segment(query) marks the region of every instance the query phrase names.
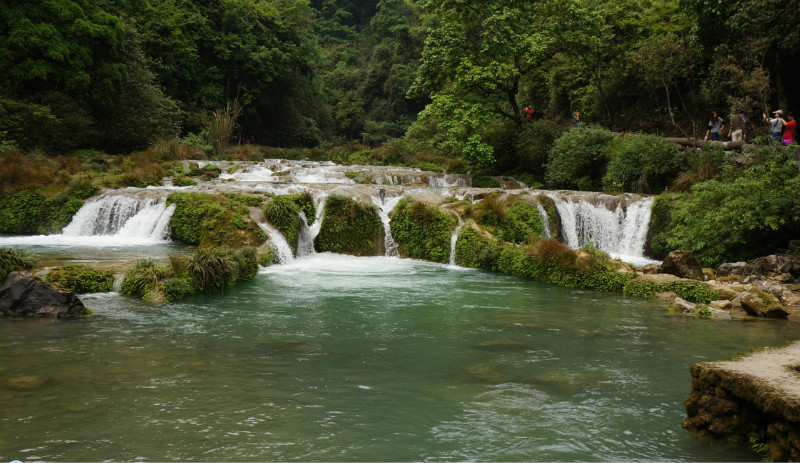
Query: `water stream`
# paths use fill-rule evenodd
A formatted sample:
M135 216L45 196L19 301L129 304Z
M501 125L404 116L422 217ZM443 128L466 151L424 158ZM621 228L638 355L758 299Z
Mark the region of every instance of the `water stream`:
M253 280L224 293L207 294L156 307L115 293L82 295L97 316L80 321L8 320L0 322L0 427L0 454L8 461L394 461L758 461L750 449L697 439L679 426L685 414L682 401L689 392L689 367L693 362L726 358L749 348L777 345L796 336L794 324L771 321L727 322L668 316L658 303L615 295L566 289L502 275L404 259L380 257L358 258L322 253L267 268Z

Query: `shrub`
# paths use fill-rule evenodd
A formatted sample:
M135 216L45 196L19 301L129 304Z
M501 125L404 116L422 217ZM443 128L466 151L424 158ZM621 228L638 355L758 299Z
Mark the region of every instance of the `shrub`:
M676 177L686 165L685 155L672 144L655 135L633 134L617 138L607 146L609 162L606 174L603 180L606 190L645 193L658 193L662 191L674 181Z
M285 196L280 196L265 204L263 210L266 220L273 226L282 233L293 250L295 251L298 243L300 222L299 214L300 208L293 198Z
M0 284L5 281L9 273L19 270L30 270L35 268L38 263L38 258L32 254L21 250L0 247Z
M0 196L0 233L15 234L48 234L58 232L69 223L74 215L84 203L81 199L64 193L58 194L51 198L36 190L24 190L12 194Z
M157 288L160 281L168 277L170 273L168 267L156 265L151 259L140 259L134 262L134 266L126 273L122 283L121 293L147 299L152 291Z
M265 235L250 217L247 206L238 200L237 196L228 197L223 195L182 192L171 193L167 198L167 204L175 204L176 208L170 222L170 226L173 237L187 244L204 247L215 246L224 246L232 248L238 248L243 246L260 245L266 239Z
M193 283L196 288L201 291L210 290L221 290L231 286L238 280L238 266L236 261L230 254L217 250L199 250L188 260L187 267L187 272Z
M82 265L70 265L53 269L45 276L45 280L57 287L77 293L108 292L113 290L114 277L111 271L98 270Z
M521 198L517 198L507 207L505 213L507 219L501 222L498 232L498 238L504 241L515 243L523 243L542 235L543 229L542 219L536 205Z
M518 158L518 169L524 172L532 174L537 178L541 179L545 173L545 167L548 160L548 154L554 145L555 141L564 133L564 129L551 120L541 119L524 125L524 127L517 137L515 146Z
M614 139L614 135L608 130L594 127L574 128L558 138L549 153L545 176L545 182L549 188L594 191L600 190L601 181L605 173L607 163L606 146Z
M383 241L384 232L382 223L375 206L364 204L342 196L332 195L326 201L320 231L315 241L315 248L321 252L331 252L362 256L371 256L384 254Z
M455 261L457 265L472 268L477 268L490 271L495 271L501 250L501 246L495 239L481 234L473 228L463 227L460 233L456 245L456 256Z
M412 258L428 260L443 263L448 262L450 253L450 238L457 224L456 218L432 206L428 206L420 202L412 202L409 198L405 198L398 203L390 215L391 219L391 232L398 245L400 255Z
M188 296L195 293L196 289L190 277L183 275L185 276L167 278L160 282L160 287L166 301L175 301L183 299Z

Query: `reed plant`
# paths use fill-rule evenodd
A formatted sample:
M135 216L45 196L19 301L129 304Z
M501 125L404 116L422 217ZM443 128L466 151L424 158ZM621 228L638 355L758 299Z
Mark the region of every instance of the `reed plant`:
M236 99L231 102L227 102L224 108L219 108L212 114L207 127L208 138L212 146L213 151L215 155L220 155L224 153L228 146L229 142L233 136L237 126L236 122L243 112L243 108L238 100Z
M8 248L0 248L0 283L4 282L7 277L11 272L19 270L31 270L37 267L38 262L38 258L32 254L24 251Z
M221 290L231 286L238 280L238 267L236 261L230 253L219 250L199 250L188 260L187 267L188 273L192 280L195 286L199 290Z
M169 277L170 275L169 267L156 265L151 259L138 259L124 277L121 289L122 293L139 297L146 298L149 293L158 287L160 281Z

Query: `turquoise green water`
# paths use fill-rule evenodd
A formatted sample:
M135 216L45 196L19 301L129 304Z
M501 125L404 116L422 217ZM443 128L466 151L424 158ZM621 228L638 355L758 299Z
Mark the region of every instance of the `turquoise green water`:
M231 292L155 307L115 294L82 296L98 316L82 321L0 320L0 459L75 461L123 460L192 461L757 461L758 457L747 449L698 439L680 427L690 383L688 367L696 361L723 359L753 347L772 346L799 337L796 323L709 321L670 316L656 303L600 293L570 290L499 275L401 259L348 257L324 254L269 269ZM40 377L21 385L17 377Z

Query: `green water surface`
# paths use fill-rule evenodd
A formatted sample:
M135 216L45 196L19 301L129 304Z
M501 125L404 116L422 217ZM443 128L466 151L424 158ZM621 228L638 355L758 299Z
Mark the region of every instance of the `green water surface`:
M690 389L689 367L693 362L724 359L746 350L800 338L797 323L774 321L716 321L670 316L658 303L601 293L566 289L496 274L391 258L359 258L322 254L263 270L256 278L229 291L156 307L118 294L94 294L81 297L98 315L78 321L0 319L0 459L67 461L746 461L759 460L749 449L700 439L682 429L683 401Z

